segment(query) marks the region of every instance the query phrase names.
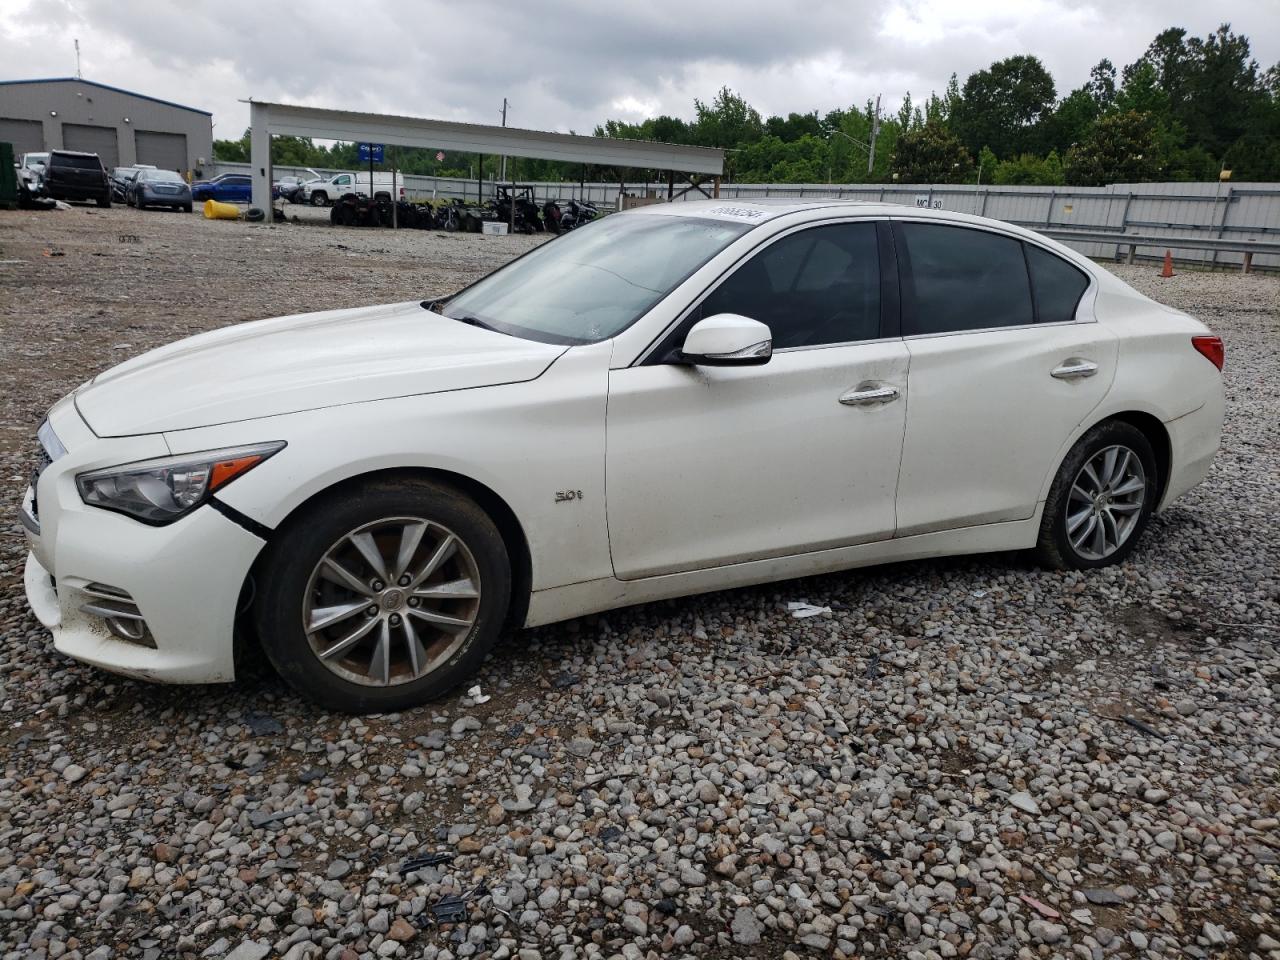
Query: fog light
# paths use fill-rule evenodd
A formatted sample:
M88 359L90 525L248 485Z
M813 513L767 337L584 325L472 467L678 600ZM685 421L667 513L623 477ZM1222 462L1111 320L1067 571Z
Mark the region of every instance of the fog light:
M78 608L81 612L103 618L109 632L114 636L127 642L155 649L156 644L136 603L126 591L109 585L94 582L83 586L82 591L90 598Z

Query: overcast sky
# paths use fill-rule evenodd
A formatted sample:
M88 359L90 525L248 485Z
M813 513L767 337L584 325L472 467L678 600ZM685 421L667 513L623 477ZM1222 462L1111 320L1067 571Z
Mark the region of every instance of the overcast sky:
M605 118L636 120L662 112L690 118L694 96L708 100L727 83L765 115L860 104L882 92L886 109L894 111L907 90L918 101L943 88L953 70L961 78L1008 54L1033 53L1045 62L1063 95L1086 80L1090 66L1107 56L1119 67L1139 56L1157 32L1174 24L1204 36L1225 19L1252 39L1254 56L1264 68L1280 60L1280 1L1234 0L1211 5L1199 0L835 0L738 0L731 2L552 0L442 2L438 0L303 0L285 5L254 0L216 0L196 4L139 0L0 0L0 80L63 76L75 73L73 38L80 38L83 77L209 110L214 114L215 138L238 137L248 123L247 98L497 124L503 96L510 98L509 125L587 134Z

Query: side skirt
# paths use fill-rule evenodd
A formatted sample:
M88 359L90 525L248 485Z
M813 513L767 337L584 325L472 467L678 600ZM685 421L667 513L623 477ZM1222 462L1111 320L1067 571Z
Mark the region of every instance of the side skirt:
M710 569L625 581L610 577L533 592L525 627L537 626L631 605L892 562L935 557L1027 549L1034 546L1038 537L1041 505L1029 519L948 530L773 559L750 561Z

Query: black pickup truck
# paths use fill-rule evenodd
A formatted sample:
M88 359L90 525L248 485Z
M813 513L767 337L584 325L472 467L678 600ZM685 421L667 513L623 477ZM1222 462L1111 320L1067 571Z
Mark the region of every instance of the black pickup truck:
M58 150L52 150L49 155L49 160L44 173L45 194L54 199L69 201L78 200L82 201L93 200L101 207L109 207L111 203L111 188L108 176L97 154Z

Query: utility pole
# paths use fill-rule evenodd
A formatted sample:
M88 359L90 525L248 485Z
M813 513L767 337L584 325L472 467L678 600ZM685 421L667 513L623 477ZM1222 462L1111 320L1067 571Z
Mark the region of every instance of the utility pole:
M74 40L77 67L76 68L76 75L77 79L82 79L81 64L80 51L78 38Z
M505 129L506 124L508 104L508 100L504 96L502 111L502 125ZM504 183L506 180L506 166L507 158L503 154L501 161L501 171L500 178Z
M875 148L878 135L880 128L880 95L878 94L876 100L875 112L872 121L868 157L867 172L870 176L873 172L875 158Z

